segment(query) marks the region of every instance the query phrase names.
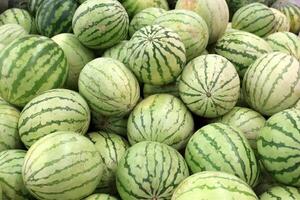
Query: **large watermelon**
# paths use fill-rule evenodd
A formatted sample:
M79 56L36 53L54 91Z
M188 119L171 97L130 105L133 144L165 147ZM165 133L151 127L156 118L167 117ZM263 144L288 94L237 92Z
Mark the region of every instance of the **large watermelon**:
M138 101L140 96L140 88L137 80L128 68L126 68L124 64L114 59L110 58L97 58L86 65L83 69L80 74L79 81L79 91L87 100L92 111L105 116L123 116L129 113L133 108Z
M94 144L85 137L73 132L56 132L37 141L29 150L26 154L22 172L24 183L28 190L38 199L61 199L76 200L84 198L92 193L101 179L104 167L99 154Z
M186 50L186 57L188 61L200 55L205 49L208 43L209 34L207 26L203 18L198 15L194 12L186 10L173 10L167 12L163 14L154 21L154 23L174 30L181 38L185 46Z
M274 8L271 8L271 9L275 16L275 32L280 32L289 31L290 29L290 23L286 15L280 11Z
M235 68L230 62L221 56L211 54L198 57L191 61L184 69L179 82L179 94L184 102L191 111L200 116L211 118L223 115L232 109L235 105L238 99L240 90L240 80Z
M258 59L250 66L246 72L243 82L243 93L246 101L250 107L264 115L270 116L278 112L291 107L295 104L300 97L300 64L297 59L285 53L276 52L263 55L263 56Z
M300 199L300 190L297 188L285 186L277 186L273 187L268 190L260 196L260 200L296 200Z
M264 166L269 173L279 182L287 185L299 187L300 185L300 164L300 150L299 146L300 140L300 124L299 120L300 116L300 110L296 109L288 109L290 110L285 110L274 115L270 118L267 121L264 128L260 131L257 143L258 152Z
M152 26L148 26L141 29L135 33L127 45L127 50L126 63L129 67L135 74L139 80L145 83L157 85L162 85L170 83L176 80L176 79L180 74L186 62L185 48L183 43L179 35L172 30L158 25L154 25Z
M89 127L90 119L90 111L88 106L85 100L76 92L70 90L62 89L54 89L45 92L31 100L24 108L21 113L19 121L18 126L19 133L22 141L27 147L29 147L41 138L53 132L60 131L73 131L82 135L86 133Z
M7 24L0 26L0 44L4 44L2 45L6 46L14 40L26 35L28 35L28 32L21 26L17 24Z
M129 19L127 14L121 3L115 0L89 0L80 5L73 16L73 20L72 24L74 33L79 40L85 45L90 48L95 49L102 49L111 47L123 40L127 38L129 23Z
M127 150L119 163L116 176L117 178L117 188L120 195L123 200L160 199L170 199L174 190L189 174L188 168L182 156L173 148L161 143L146 141L134 145Z
M33 98L44 91L54 88L62 87L66 79L68 72L68 64L63 51L55 42L48 38L42 36L32 35L28 35L13 41L0 52L0 96L10 103L19 106L23 106Z
M81 44L74 34L67 33L63 33L52 37L52 40L56 42L63 50L68 62L69 66L69 71L67 79L65 85L65 87L70 89L77 90L78 88L78 81L79 75L84 66L89 62L95 58L94 53L90 50Z
M176 149L180 149L184 148L188 140L194 132L194 123L193 118L190 112L186 107L181 100L171 95L167 94L160 94L156 95L153 95L141 101L134 109L130 115L128 121L128 128L127 126L129 143L134 144L143 141L155 141L159 142L164 143L171 146Z
M123 63L125 62L125 60L127 52L127 48L128 40L124 40L122 41L110 48L105 50L102 56L103 57L109 57L118 60Z
M94 194L90 196L89 196L82 200L118 200L118 199L114 197L107 194Z

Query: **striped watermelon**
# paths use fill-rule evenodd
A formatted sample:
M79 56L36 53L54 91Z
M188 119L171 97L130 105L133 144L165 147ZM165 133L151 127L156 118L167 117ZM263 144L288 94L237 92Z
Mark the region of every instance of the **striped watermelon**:
M271 9L264 5L260 3L252 3L241 8L235 13L232 19L232 28L237 29L249 32L261 37L264 37L275 32L276 21L275 20L275 16Z
M138 101L140 96L140 90L138 82L134 76L129 69L125 67L125 65L118 61L114 59L110 58L97 58L86 65L83 69L80 74L79 81L79 93L85 97L92 111L105 116L122 116L128 114L133 108Z
M180 99L168 94L159 94L157 95L153 95L141 101L134 109L130 115L128 121L127 133L130 144L135 144L142 141L155 141L159 142L164 143L171 146L176 149L180 149L184 148L188 140L193 133L194 129L194 123L193 118L191 114Z
M170 199L174 190L189 174L188 168L182 156L173 148L161 143L146 141L134 145L128 149L118 165L116 177L117 177L117 188L120 195L123 200L133 200L150 199L154 200L163 199Z
M206 22L208 26L209 34L209 43L211 44L215 42L222 36L226 29L227 25L229 21L229 12L227 4L225 0L178 0L178 1L176 5L176 9L184 9L193 11L200 15Z
M276 186L271 188L260 196L260 200L295 200L300 199L300 190L297 188L285 186Z
M128 31L129 25L129 19L127 14L121 3L115 0L89 0L80 5L76 11L73 17L73 23L72 21L73 30L77 38L86 46L93 49L103 49L111 47L123 40L127 38Z
M0 44L4 44L2 45L6 46L14 40L22 37L23 36L28 35L28 32L21 26L17 24L6 24L1 26L0 27Z
M83 135L86 133L89 127L90 119L90 111L88 106L85 100L76 92L70 90L62 89L54 89L45 92L31 100L24 108L21 113L18 125L19 134L23 143L28 147L32 146L36 141L45 136L53 132L60 131L73 131Z
M68 33L72 31L72 18L78 6L76 0L47 0L42 2L37 11L35 21L37 28L38 32L42 35L49 37L51 37L60 33Z
M118 199L114 197L107 194L94 194L90 196L85 198L84 200L118 200Z
M177 97L181 97L179 95L178 87L179 81L181 79L177 79L177 81L166 85L160 86L153 85L149 84L144 84L143 89L143 97L145 98L151 95L158 94L170 94Z
M38 199L61 199L76 200L81 199L89 195L93 192L100 180L103 172L103 164L96 148L87 138L73 132L56 132L37 141L27 152L22 170L22 174L25 185L30 192Z
M268 43L263 39L253 34L247 32L241 31L231 31L225 33L223 37L216 42L215 49L216 53L226 58L233 63L236 68L238 73L239 73L240 77L243 77L248 67L258 58L267 53L271 53L272 49Z
M68 62L69 66L69 72L65 85L65 87L70 89L77 90L78 90L78 81L79 75L84 66L89 62L95 58L95 56L93 52L81 44L74 34L67 33L63 33L52 37L52 40L56 42L62 49L63 50Z
M25 188L22 177L22 167L24 162L24 158L26 154L26 151L22 150L8 150L0 152L0 184L2 188L2 195L4 200L24 200L31 199L28 190Z
M28 33L35 33L36 31L35 22L34 24L34 19L29 13L29 12L23 9L15 8L11 8L0 14L0 25L9 24L18 24L24 28Z
M161 8L165 10L169 10L169 8L167 0L120 0L125 8L130 17L131 18L143 10L148 8L153 7Z
M0 95L7 101L12 104L19 106L23 106L33 98L44 91L54 88L62 87L66 79L68 70L68 65L62 49L54 42L50 39L42 36L30 35L15 40L6 47L0 53Z
M129 67L135 74L140 81L146 83L156 85L164 85L175 81L181 72L186 62L185 49L184 45L179 36L173 30L157 25L148 26L141 29L135 33L127 45L127 50L126 63Z
M282 32L289 31L290 29L290 23L288 19L283 13L276 9L272 8L271 9L275 16L275 32Z
M204 171L223 171L235 175L243 180L251 186L255 186L258 180L260 171L253 151L242 131L232 126L221 123L212 123L201 128L193 135L186 146L185 155L186 162L193 173Z
M261 114L248 108L238 107L234 107L231 111L223 116L216 119L213 121L224 123L237 128L243 132L248 140L253 150L256 150L256 140L259 132L262 127L263 129L266 120L265 119Z
M97 149L104 164L104 168L102 177L99 184L98 183L97 191L113 193L115 190L115 175L117 168L117 166L120 161L120 160L125 153L127 148L129 147L128 142L123 139L122 137L112 133L103 132L99 131L101 132L94 132L87 134L90 139L95 145Z
M235 68L229 61L222 57L217 55L210 54L208 55L200 56L191 61L184 69L179 82L179 93L182 99L191 111L200 116L211 118L217 117L223 115L232 109L235 105L238 99L240 91L240 80Z
M264 128L260 131L257 142L257 146L259 155L262 161L264 166L269 173L279 182L288 185L298 187L300 186L300 164L299 166L300 160L299 156L300 152L299 146L300 140L300 125L299 121L300 115L300 110L296 109L288 109L290 110L285 110L278 113L269 118L266 123Z
M296 104L295 103L294 108L299 109L300 109L300 100L298 100Z
M295 104L300 97L300 64L297 59L285 53L277 52L266 54L255 61L248 69L245 75L243 82L243 93L246 101L250 107L264 115L270 116L278 112L291 107Z
M213 200L211 199L234 200L259 200L255 194L249 186L245 182L233 175L222 172L217 172L207 171L205 172L201 172L193 175L184 180L177 188L172 196L172 200L185 200L208 199Z
M166 12L156 19L154 23L174 30L181 38L185 46L186 50L186 56L188 61L200 55L205 49L208 43L209 34L207 26L203 18L198 15L194 12L186 10L174 10Z
M34 17L39 7L42 3L44 0L28 0L28 9L30 13L31 13Z
M154 24L154 20L159 17L163 14L167 12L166 10L162 8L151 7L146 9L145 9L135 15L132 19L129 26L129 35L131 38L133 34L140 29L149 25L153 25Z
M278 51L280 52L287 53L293 56L299 60L300 60L300 40L298 36L292 33L288 32L278 32L273 34L272 34L267 37L266 36L266 40L270 45L274 51Z
M4 150L13 149L18 149L22 147L22 145L19 134L18 133L18 121L20 116L20 112L17 109L10 105L5 103L0 103L0 152Z
M104 51L102 57L108 57L121 61L123 64L125 61L127 51L127 47L126 45L128 44L128 40L124 40L114 46Z

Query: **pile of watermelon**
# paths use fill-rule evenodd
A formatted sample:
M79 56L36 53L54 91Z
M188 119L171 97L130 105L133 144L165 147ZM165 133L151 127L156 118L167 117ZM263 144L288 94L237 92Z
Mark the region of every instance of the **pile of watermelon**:
M8 0L8 6L0 15L0 200L221 200L300 200L300 1L294 0L102 0Z

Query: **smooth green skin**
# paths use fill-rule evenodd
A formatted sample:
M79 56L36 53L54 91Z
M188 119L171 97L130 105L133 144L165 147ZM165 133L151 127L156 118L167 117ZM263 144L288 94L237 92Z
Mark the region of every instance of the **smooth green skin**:
M118 200L118 199L114 197L107 194L94 194L92 195L87 197L83 200Z
M74 34L68 33L63 33L50 38L54 41L61 47L64 52L65 55L69 65L69 72L65 85L66 88L74 90L78 90L78 83L79 75L84 66L89 62L95 58L93 51L92 51L81 44Z
M23 36L28 35L28 32L21 26L17 24L6 24L1 26L0 27L0 44L3 44L3 46L7 46L9 44L14 40Z
M260 200L279 200L277 199L286 200L295 200L300 199L300 191L298 188L286 186L276 186L269 189L264 193L260 196Z
M189 177L182 182L180 184L175 190L171 200L215 200L219 199L226 200L259 200L255 194L249 186L245 182L233 175L222 172L216 172L206 171L204 172L197 173Z
M127 52L127 45L129 41L127 40L123 40L114 46L108 49L106 49L102 56L103 57L109 57L118 60L123 63L125 62L125 60Z
M274 8L270 8L274 14L275 16L276 25L275 26L275 32L282 32L289 31L290 29L290 23L286 15L280 11Z

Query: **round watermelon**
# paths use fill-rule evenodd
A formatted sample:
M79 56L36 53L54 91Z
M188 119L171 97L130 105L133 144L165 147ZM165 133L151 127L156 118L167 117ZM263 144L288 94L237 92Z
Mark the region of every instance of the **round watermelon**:
M118 199L110 195L101 193L102 194L94 194L89 196L82 200L118 200Z
M4 44L2 45L6 46L12 42L14 40L22 37L28 35L28 32L21 26L17 24L6 24L1 26L0 27L0 44Z
M300 190L297 188L286 186L276 186L274 187L273 187L268 190L260 196L260 200L276 200L280 199L285 200L295 200L300 199Z
M271 8L272 11L275 16L275 32L282 32L289 31L290 29L290 23L286 15L280 11L274 8Z

